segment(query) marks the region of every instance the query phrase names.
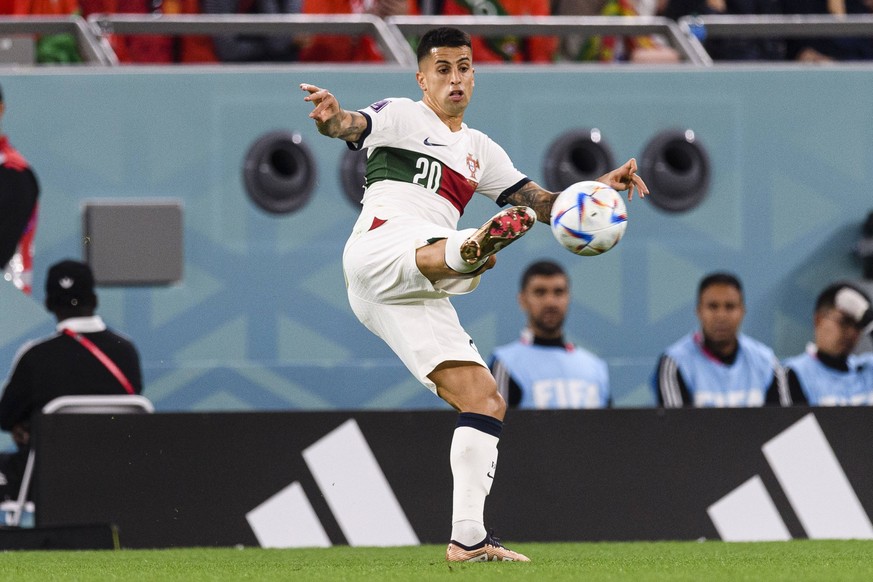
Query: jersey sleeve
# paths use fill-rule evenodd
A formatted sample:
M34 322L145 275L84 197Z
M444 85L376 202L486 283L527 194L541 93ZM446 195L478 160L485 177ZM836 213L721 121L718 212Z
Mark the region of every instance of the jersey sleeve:
M683 379L677 363L671 356L664 354L660 359L656 373L655 382L657 405L666 408L679 408L692 405L692 400Z
M530 181L528 177L517 169L504 149L495 142L483 135L487 141L483 147L487 157L486 159L485 170L476 188L476 192L484 195L498 203L503 204L502 200L512 192L518 189L525 183Z
M407 98L387 98L376 102L363 109L357 110L367 119L367 127L359 139L355 142L349 142L348 147L354 150L389 145L396 141L396 136L404 134L409 128L404 127L404 121L407 117L402 114L409 106L414 106L414 102Z

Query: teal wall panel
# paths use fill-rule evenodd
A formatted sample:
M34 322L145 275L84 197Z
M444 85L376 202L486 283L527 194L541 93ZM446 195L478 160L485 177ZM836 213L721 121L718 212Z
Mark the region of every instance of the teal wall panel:
M176 198L184 202L184 279L175 286L100 289L101 312L109 323L133 337L142 351L147 395L163 410L224 410L441 407L445 405L414 381L390 351L357 322L346 303L340 262L342 247L357 213L342 192L338 171L345 145L317 134L297 84L305 81L331 88L346 108L359 108L386 96L420 97L411 71L394 69L287 67L12 71L1 78L8 110L3 129L38 171L43 193L37 239L34 301L41 302L45 269L58 258L83 255L81 204L90 199ZM873 208L873 101L860 97L869 93L873 69L862 67L815 69L514 68L482 67L466 121L501 143L521 170L542 183L543 155L558 135L573 128L598 127L619 162L641 155L647 142L661 130L691 128L706 148L712 164L711 189L701 205L684 214L667 214L643 199L630 203L627 235L616 249L600 257L576 257L559 248L543 224L503 253L476 293L454 300L460 315L483 353L515 337L524 323L515 302L518 277L527 262L544 256L558 259L573 274L573 301L568 330L571 339L608 359L618 406L647 406L653 401L648 383L661 349L695 326L694 307L697 280L714 268L736 271L746 284L748 311L744 331L772 345L782 358L800 351L811 336L810 307L819 289L834 278L857 278L861 271L849 252L865 215ZM309 203L295 215L268 215L248 201L241 178L244 154L260 135L277 129L298 131L317 160L317 187ZM51 320L38 309L0 312L0 373L6 372L20 343L52 329ZM491 201L476 199L462 218L461 227L477 226L496 210ZM4 283L0 298L15 291Z

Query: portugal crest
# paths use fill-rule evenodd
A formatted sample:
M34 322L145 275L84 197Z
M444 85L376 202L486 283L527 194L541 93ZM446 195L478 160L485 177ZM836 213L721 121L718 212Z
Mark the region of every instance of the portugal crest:
M466 160L467 166L470 172L470 179L477 180L476 172L479 170L480 166L478 159L474 158L473 153L468 153Z

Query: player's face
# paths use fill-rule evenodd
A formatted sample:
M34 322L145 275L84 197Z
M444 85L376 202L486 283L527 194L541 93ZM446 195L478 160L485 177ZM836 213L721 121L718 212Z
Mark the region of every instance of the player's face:
M846 357L853 351L860 337L860 332L854 319L848 314L836 308L825 308L814 315L815 340L817 348L823 353L836 357Z
M430 54L421 61L416 77L423 94L424 101L435 111L451 117L462 116L471 99L474 85L474 70L472 64L472 53L469 47L436 47L431 50Z
M569 307L570 297L568 279L563 275L557 274L546 276L538 275L530 278L518 298L520 307L528 315L528 325L533 333L537 336L545 338L561 337L563 324Z
M736 338L745 314L745 309L741 293L736 287L726 284L714 284L706 288L700 296L697 308L697 315L699 319L704 337L710 344L728 349L736 343Z

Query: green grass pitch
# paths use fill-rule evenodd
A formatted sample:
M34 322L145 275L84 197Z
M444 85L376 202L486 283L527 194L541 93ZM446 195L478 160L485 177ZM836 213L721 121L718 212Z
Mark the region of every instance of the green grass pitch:
M594 543L527 543L506 545L532 557L532 563L496 563L450 564L444 561L444 546L431 545L399 548L360 548L298 549L290 550L210 548L157 550L75 551L15 551L0 553L0 569L3 581L107 580L118 581L177 580L181 581L236 580L327 580L334 581L383 580L468 580L505 582L516 580L566 580L763 581L873 581L873 541L821 541L797 540L788 542L761 543L687 542Z

